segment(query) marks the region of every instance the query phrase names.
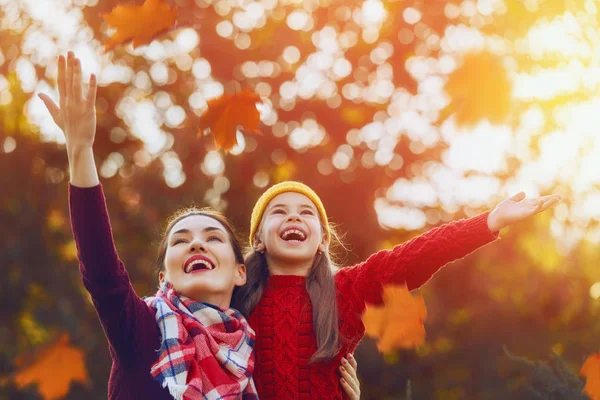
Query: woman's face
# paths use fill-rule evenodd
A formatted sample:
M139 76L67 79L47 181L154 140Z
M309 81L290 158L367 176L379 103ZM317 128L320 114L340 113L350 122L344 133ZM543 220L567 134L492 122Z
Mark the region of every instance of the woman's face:
M164 272L160 273L159 278L161 282L166 280L172 284L176 292L197 301L204 302L228 309L234 287L245 284L246 277L245 265L237 263L230 238L224 226L216 219L203 215L190 215L177 222L168 233L164 265Z
M318 211L313 202L305 195L293 192L286 192L278 195L271 200L265 209L260 230L258 235L260 243L270 259L275 259L285 263L312 262L318 250L326 251L326 242Z

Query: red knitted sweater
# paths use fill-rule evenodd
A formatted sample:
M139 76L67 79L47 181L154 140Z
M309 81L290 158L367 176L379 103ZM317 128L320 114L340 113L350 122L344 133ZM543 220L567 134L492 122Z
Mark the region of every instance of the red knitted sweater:
M355 266L340 269L335 276L341 337L348 339L336 357L329 362L308 365L308 361L316 349L316 339L313 331L312 308L303 277L284 275L270 276L262 298L250 317L250 323L257 333L256 351L257 355L254 377L261 400L270 399L311 400L342 399L346 397L339 383L338 367L342 356L354 351L365 331L361 318L366 303L382 304L383 284L406 282L409 290L418 288L430 279L432 275L447 263L461 258L497 238L497 233L490 232L487 223L488 212L473 218L460 220L433 229L393 249L375 253L364 262Z

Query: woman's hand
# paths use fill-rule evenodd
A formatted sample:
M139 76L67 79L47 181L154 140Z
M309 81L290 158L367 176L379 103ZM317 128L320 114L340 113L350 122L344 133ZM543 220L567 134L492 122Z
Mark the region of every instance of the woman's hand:
M96 131L96 121L95 104L97 84L95 75L91 74L87 95L83 95L81 72L81 65L79 59L75 58L73 52L68 51L67 61L61 54L58 60L58 86L60 107L45 94L40 94L39 96L49 111L54 121L65 133L70 173L70 183L81 188L97 186L99 181L92 148Z
M86 96L83 95L81 64L79 59L74 56L73 52L69 50L67 59L61 55L58 59L58 87L60 108L47 94L38 94L49 111L54 121L62 130L65 134L68 153L72 150L91 148L94 141L96 126L95 102L96 98L96 78L94 74L90 75L89 86Z
M339 368L341 375L340 381L341 385L345 392L351 400L360 400L360 383L356 374L357 368L357 364L352 354L348 354L346 357L342 358L342 362Z
M529 217L544 211L549 208L557 204L561 197L557 195L542 196L538 198L526 199L525 193L521 192L499 203L489 215L487 220L489 229L494 233L507 226L525 219Z

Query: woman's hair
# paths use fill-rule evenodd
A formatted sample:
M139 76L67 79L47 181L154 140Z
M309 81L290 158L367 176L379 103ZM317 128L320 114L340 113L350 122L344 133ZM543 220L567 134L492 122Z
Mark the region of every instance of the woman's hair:
M333 274L335 267L329 252L316 254L306 280L306 288L311 300L313 317L313 323L317 345L317 349L310 359L310 363L326 361L332 358L340 351L340 336L335 283ZM245 260L247 275L246 285L237 289L232 298L232 307L238 310L248 318L259 302L264 292L267 280L270 275L267 262L264 254L255 251L250 244ZM333 246L343 245L340 237L329 223Z
M210 208L202 208L190 207L175 212L167 221L167 225L158 247L158 253L156 261L156 271L157 275L164 270L164 264L168 242L169 233L175 224L189 216L205 216L213 219L220 223L226 229L235 257L236 262L240 264L244 263L243 253L237 233L224 215Z

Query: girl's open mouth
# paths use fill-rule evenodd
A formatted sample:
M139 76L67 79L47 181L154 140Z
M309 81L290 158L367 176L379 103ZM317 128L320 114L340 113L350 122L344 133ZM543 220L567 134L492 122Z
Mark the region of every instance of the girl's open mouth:
M284 231L280 236L284 241L291 242L302 242L306 240L306 234L302 231L298 229L294 228L292 228Z

